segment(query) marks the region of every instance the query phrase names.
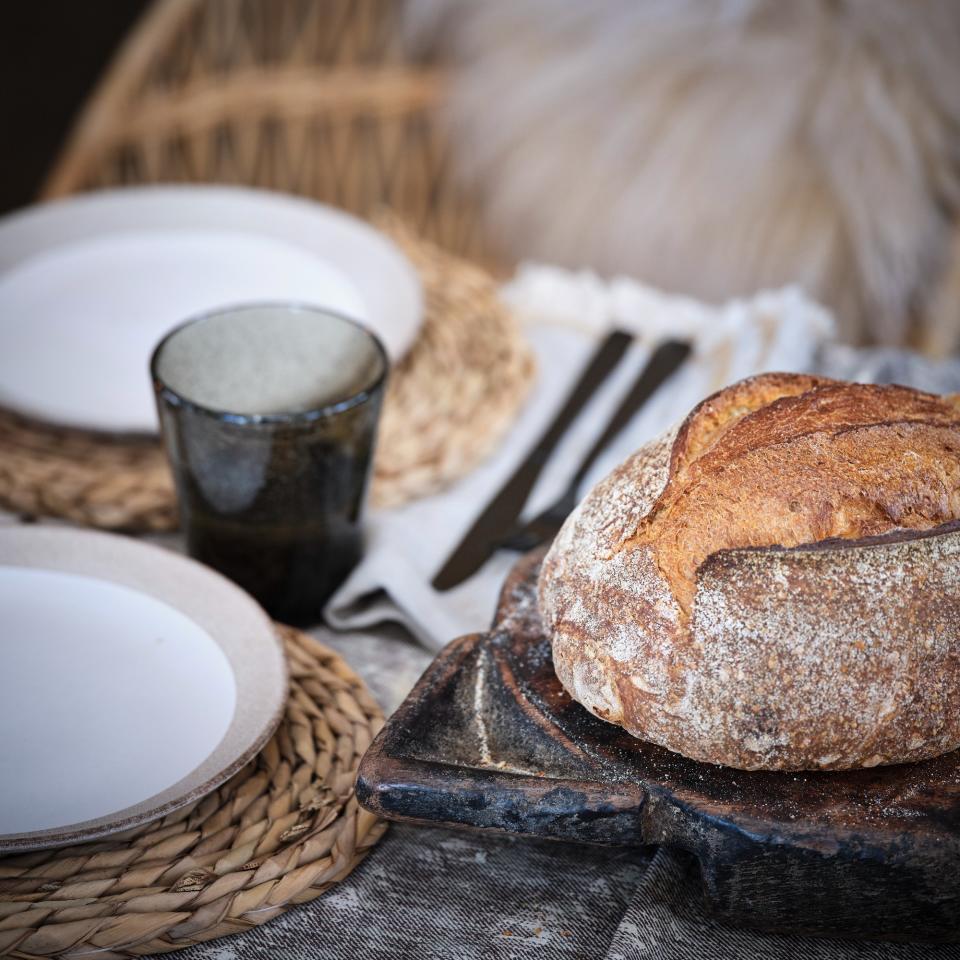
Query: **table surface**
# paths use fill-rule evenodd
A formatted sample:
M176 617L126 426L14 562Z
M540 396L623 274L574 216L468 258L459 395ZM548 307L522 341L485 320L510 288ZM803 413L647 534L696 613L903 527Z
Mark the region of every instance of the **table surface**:
M960 960L960 945L864 944L758 935L727 928L703 915L694 865L682 855L661 851L574 845L473 832L393 825L383 840L351 875L322 897L251 931L177 952L185 960L241 960L267 956L309 960L424 958L606 958L610 960L731 960L735 958L859 958L875 960ZM309 632L337 652L361 675L388 714L395 709L432 659L400 626L385 625L369 631L336 633L320 626ZM839 347L822 371L829 375L902 382L944 393L960 389L960 361L940 366L885 350L869 356ZM171 549L183 549L178 536L149 538ZM18 517L0 512L0 525L20 522Z
M403 958L580 958L690 960L730 960L734 958L860 958L870 960L960 960L960 946L853 944L762 936L726 928L703 915L694 863L680 855L660 851L565 844L476 832L394 825L361 866L326 895L243 934L188 948L176 954L184 960L243 960L271 956L294 960L345 960L361 956L375 960ZM338 652L361 675L388 714L395 709L432 659L400 626L387 625L365 632L336 632L318 626L309 633ZM179 536L149 538L170 549L182 549ZM0 524L17 523L19 518L0 512Z
M610 960L735 960L739 957L790 960L797 957L878 960L960 960L960 946L852 944L826 940L801 940L741 932L715 922L703 915L696 864L681 855L651 850L578 845L473 832L393 824L380 845L354 873L327 895L244 935L190 948L177 955L187 960L240 960L268 955L299 960L337 960L361 956L385 960L397 958L606 958ZM398 628L387 626L367 633L336 633L321 627L309 632L340 653L363 677L388 713L395 709L432 658Z

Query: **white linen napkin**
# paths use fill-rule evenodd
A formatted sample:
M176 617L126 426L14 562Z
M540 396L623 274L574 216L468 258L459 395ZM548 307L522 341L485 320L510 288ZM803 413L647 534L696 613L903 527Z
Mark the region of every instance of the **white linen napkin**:
M685 298L666 295L623 277L605 283L593 274L531 265L522 268L501 294L523 322L536 355L538 375L531 396L497 452L473 473L442 493L395 509L370 513L366 555L328 604L326 616L332 626L357 629L388 621L402 622L424 646L435 651L458 636L488 628L503 580L518 556L501 550L473 577L445 594L433 590L429 583L490 499L494 497L551 422L603 333L612 328L625 329L637 337L629 352L565 436L531 494L523 515L526 519L547 507L561 492L657 343L667 337L691 340L694 349L690 361L654 395L596 463L586 479L581 495L632 451L675 421L705 396L738 379L765 370L801 371L811 369L817 348L834 334L831 316L793 287L714 307Z

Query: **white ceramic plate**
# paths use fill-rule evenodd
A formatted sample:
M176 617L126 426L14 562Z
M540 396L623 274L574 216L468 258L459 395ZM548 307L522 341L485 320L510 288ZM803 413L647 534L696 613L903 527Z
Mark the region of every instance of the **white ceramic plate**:
M408 261L387 238L357 218L318 203L267 191L217 186L156 186L105 191L34 207L0 219L0 405L55 424L113 432L154 433L158 425L146 366L153 346L171 328L189 317L220 307L260 301L292 301L328 307L363 322L381 337L393 362L401 358L417 336L423 309L419 279Z
M168 551L112 534L17 526L0 532L0 853L61 845L92 839L157 818L213 790L257 754L278 724L285 704L287 680L283 649L268 617L246 593L210 569Z

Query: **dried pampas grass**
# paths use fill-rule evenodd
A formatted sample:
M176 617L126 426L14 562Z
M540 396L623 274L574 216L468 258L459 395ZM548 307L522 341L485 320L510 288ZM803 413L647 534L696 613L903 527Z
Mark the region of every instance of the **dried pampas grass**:
M893 343L920 336L933 349L953 347L960 331L960 273L958 244L951 242L960 191L960 4L952 0L574 0L410 0L405 12L408 38L419 53L442 54L453 66L448 113L459 176L483 189L486 227L505 255L632 275L657 286L715 301L794 281L835 310L845 337Z

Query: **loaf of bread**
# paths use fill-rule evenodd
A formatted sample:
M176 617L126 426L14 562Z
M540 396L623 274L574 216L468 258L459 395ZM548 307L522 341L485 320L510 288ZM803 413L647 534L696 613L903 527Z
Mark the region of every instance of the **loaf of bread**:
M543 563L538 589L541 614L552 641L555 670L567 691L590 711L637 736L697 760L747 769L842 769L925 759L960 747L960 402L906 388L845 383L803 375L768 374L737 383L699 404L678 428L643 448L594 488L564 525Z

